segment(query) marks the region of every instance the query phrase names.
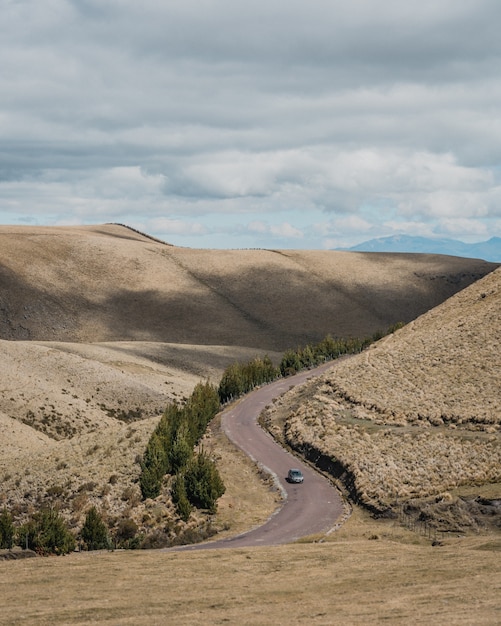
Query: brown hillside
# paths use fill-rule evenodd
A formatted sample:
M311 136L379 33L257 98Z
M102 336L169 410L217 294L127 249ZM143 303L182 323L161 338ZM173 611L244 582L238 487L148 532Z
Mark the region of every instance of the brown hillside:
M362 502L380 510L415 499L438 495L433 508L428 500L420 519L433 518L435 508L443 507L436 515L445 525L449 515L459 527L477 528L488 519L501 528L501 383L499 368L501 344L501 271L499 269L376 344L363 353L338 363L323 377L287 395L266 417L278 435L285 437L292 446L303 450L313 449L339 462L338 471L345 471L344 480ZM489 492L494 498L479 505L473 494L480 495L482 485L491 484ZM471 512L474 507L484 510L483 523ZM454 498L448 493L459 489L455 495L469 493L469 499Z
M124 516L134 519L145 534L160 525L172 534L179 531L167 489L160 502L139 503L137 479L145 445L165 405L188 396L197 382L208 377L216 383L225 367L235 360L245 361L266 351L276 361L283 350L323 338L327 334L365 336L399 321L410 321L495 269L496 265L477 260L431 255L377 254L307 251L223 250L192 250L163 244L123 226L106 226L61 228L0 227L0 348L1 352L0 429L2 452L0 459L0 504L14 509L18 522L45 503L58 504L76 530L92 502L105 512L111 526ZM232 496L229 489L227 510L235 510L243 496ZM234 457L227 463L229 479L235 480ZM251 493L246 467L238 474L246 477L245 497Z
M160 243L123 226L106 225L93 227L0 227L0 339L78 342L145 341L199 345L230 345L282 351L292 346L320 340L328 333L340 336L370 334L399 321L408 322L494 269L495 265L484 261L434 255L377 254L321 251L202 250L175 247Z
M185 398L198 381L207 377L216 383L227 364L267 352L277 360L281 350L322 338L327 334L364 336L400 320L409 320L495 267L489 263L452 257L295 251L199 250L176 248L153 240L121 225L88 227L33 228L0 226L0 342L3 386L0 392L0 412L58 440L95 430L103 425L159 415L167 403Z

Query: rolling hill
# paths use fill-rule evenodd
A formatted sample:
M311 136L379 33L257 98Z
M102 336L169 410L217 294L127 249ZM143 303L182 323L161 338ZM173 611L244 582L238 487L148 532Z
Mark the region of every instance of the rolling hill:
M183 344L240 346L282 351L297 344L320 340L328 332L341 336L367 334L384 329L396 321L408 322L494 269L495 265L483 261L435 255L356 254L326 251L234 250L196 250L163 244L122 226L106 225L98 227L61 228L0 227L0 338L16 340L82 342L148 341Z
M199 380L209 378L216 383L227 364L267 353L276 361L284 349L319 340L329 333L335 336L366 336L400 321L409 322L491 273L497 265L478 260L437 255L348 253L327 251L201 250L174 247L117 224L87 227L0 227L0 341L2 377L0 408L2 503L16 509L19 519L40 504L59 502L74 528L80 526L85 509L93 502L106 510L111 522L130 515L145 530L171 519L172 507L167 494L161 504L168 513L161 515L139 502L137 480L141 455L165 405L183 400Z

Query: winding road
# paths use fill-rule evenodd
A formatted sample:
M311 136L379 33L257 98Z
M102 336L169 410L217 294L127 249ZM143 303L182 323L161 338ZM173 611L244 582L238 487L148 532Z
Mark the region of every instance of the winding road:
M276 545L292 542L304 536L325 532L332 528L343 513L343 505L339 493L327 479L277 444L271 436L258 425L257 420L262 411L273 399L282 395L293 386L300 384L332 367L333 363L328 363L316 368L279 380L255 390L224 411L222 415L222 427L230 440L266 471L273 475L283 494L283 504L264 524L245 533L233 537L195 545L183 546L182 550L213 549L227 547L243 547ZM301 469L304 475L304 484L290 484L285 480L290 467Z

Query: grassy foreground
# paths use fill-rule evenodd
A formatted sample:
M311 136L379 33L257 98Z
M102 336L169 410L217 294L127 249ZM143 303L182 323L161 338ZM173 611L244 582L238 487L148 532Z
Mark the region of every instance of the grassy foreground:
M84 553L63 557L4 562L0 568L0 583L2 591L1 624L221 624L366 624L370 623L431 624L499 624L501 620L501 541L498 537L450 538L437 546L391 523L374 523L357 510L344 527L321 543L304 543L280 547L190 552L146 552Z
M272 548L229 549L191 552L129 551L72 554L68 556L0 562L0 586L2 601L0 624L65 624L177 624L326 624L501 624L501 536L496 533L479 536L439 538L442 545L432 546L430 539L406 529L395 520L374 520L364 511L356 507L352 515L339 530L324 537L310 537L297 544ZM218 526L224 530L220 535L236 534L264 521L278 504L277 493L261 481L253 463L230 444L215 425L206 444L211 450L217 441L218 463L229 488L219 503Z

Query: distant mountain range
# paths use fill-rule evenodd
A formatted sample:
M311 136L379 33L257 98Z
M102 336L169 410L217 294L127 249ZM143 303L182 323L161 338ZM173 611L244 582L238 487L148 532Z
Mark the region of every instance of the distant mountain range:
M341 250L367 252L397 252L442 254L470 258L476 258L501 264L501 238L494 237L484 242L470 244L450 239L435 239L416 236L396 235L366 241L349 248L338 248Z

